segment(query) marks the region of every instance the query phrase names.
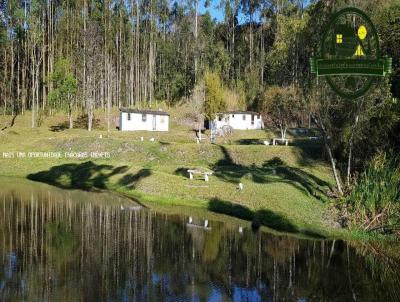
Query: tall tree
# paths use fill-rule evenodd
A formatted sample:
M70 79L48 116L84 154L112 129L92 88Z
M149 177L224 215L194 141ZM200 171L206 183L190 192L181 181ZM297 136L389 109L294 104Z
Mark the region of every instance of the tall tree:
M54 72L50 73L49 78L49 83L51 83L53 88L48 95L49 101L58 105L62 108L62 107L66 107L67 109L69 121L69 128L72 129L73 127L73 117L72 113L78 85L77 80L74 75L72 71L72 67L70 62L66 59L61 59L56 62L54 68Z

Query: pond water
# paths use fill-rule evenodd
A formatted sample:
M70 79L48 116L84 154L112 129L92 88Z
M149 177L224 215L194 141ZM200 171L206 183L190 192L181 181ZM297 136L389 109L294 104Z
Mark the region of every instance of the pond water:
M210 219L208 230L187 225L188 217L161 213L134 205L131 201L117 195L76 191L66 191L45 185L28 183L18 184L9 182L0 186L0 301L303 301L400 301L398 247L394 245L357 243L348 243L340 241L307 240L284 236L278 236L262 231L254 232L247 226L239 233L238 224ZM203 223L202 217L194 217L194 223Z

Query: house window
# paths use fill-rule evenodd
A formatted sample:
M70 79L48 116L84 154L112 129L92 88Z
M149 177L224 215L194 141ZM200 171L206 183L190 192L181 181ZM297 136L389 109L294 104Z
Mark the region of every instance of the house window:
M257 117L258 121L260 118L260 113Z
M163 123L165 122L165 118L166 117L162 116L160 118L160 123L164 124Z
M236 117L234 116L236 115L232 114L232 118Z
M242 116L244 122L246 119L246 115L244 114Z
M222 121L222 116L220 114L218 117L218 121Z
M251 125L254 125L254 121L255 115L251 115Z
M147 115L146 114L142 114L142 122L146 122L147 120Z
M131 119L131 114L129 112L127 115L127 120L130 121Z
M336 37L336 43L338 44L342 44L343 42L343 35L341 34L337 34Z

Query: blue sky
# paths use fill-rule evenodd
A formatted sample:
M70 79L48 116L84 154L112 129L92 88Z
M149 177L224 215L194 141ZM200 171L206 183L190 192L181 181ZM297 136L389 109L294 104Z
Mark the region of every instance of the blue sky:
M219 22L223 21L224 19L224 9L223 7L219 8L220 2L219 0L210 0L210 4L206 9L204 5L205 1L204 0L200 0L199 3L199 9L200 13L204 13L207 11L209 12L211 16ZM239 23L243 23L246 21L246 17L243 14L239 13L238 18Z
M223 7L219 8L220 2L219 0L210 0L211 3L206 9L204 5L205 1L204 0L200 0L199 3L199 9L200 13L204 13L207 11L209 12L211 16L219 22L223 21L224 19L224 9ZM239 13L238 19L239 23L243 23L246 21L246 17Z
M211 4L206 9L204 6L205 1L204 0L200 0L199 3L199 9L200 13L205 13L207 10L213 18L214 18L219 22L223 21L224 19L224 9L222 8L218 8L220 1L218 0L210 0ZM239 23L243 23L246 21L246 17L241 14L240 13L238 17L239 19ZM305 5L308 5L310 1L305 1Z
M222 8L220 9L219 10L218 6L220 2L219 0L212 0L210 1L211 3L206 10L206 8L204 6L205 1L204 0L200 0L199 6L199 10L201 14L206 12L207 11L211 14L210 15L218 21L223 21L224 17L223 13L224 13Z

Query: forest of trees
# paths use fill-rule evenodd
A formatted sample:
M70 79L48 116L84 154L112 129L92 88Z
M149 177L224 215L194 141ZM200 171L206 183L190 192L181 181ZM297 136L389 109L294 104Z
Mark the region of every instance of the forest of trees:
M372 18L381 32L394 30L389 26L396 24L396 10L392 9L396 1L385 0L375 1L344 1L264 0L184 1L152 0L70 0L61 1L39 0L1 0L0 5L0 85L1 107L4 114L19 114L31 109L33 128L39 124L41 116L56 110L79 109L84 110L91 121L95 108L109 109L114 106L152 107L161 100L170 104L189 99L195 86L208 69L217 73L225 86L238 91L244 95L246 107L257 107L266 86L271 85L308 87L310 83L308 60L313 53L317 52L322 25L326 23L332 13L345 6L354 5L374 14ZM395 47L399 34L398 30L396 36L382 34L384 51L394 58L394 71L398 73L399 49ZM211 9L223 11L224 20L218 23L208 12L199 14L199 4ZM70 72L76 80L70 78L68 83L55 79L54 72Z

